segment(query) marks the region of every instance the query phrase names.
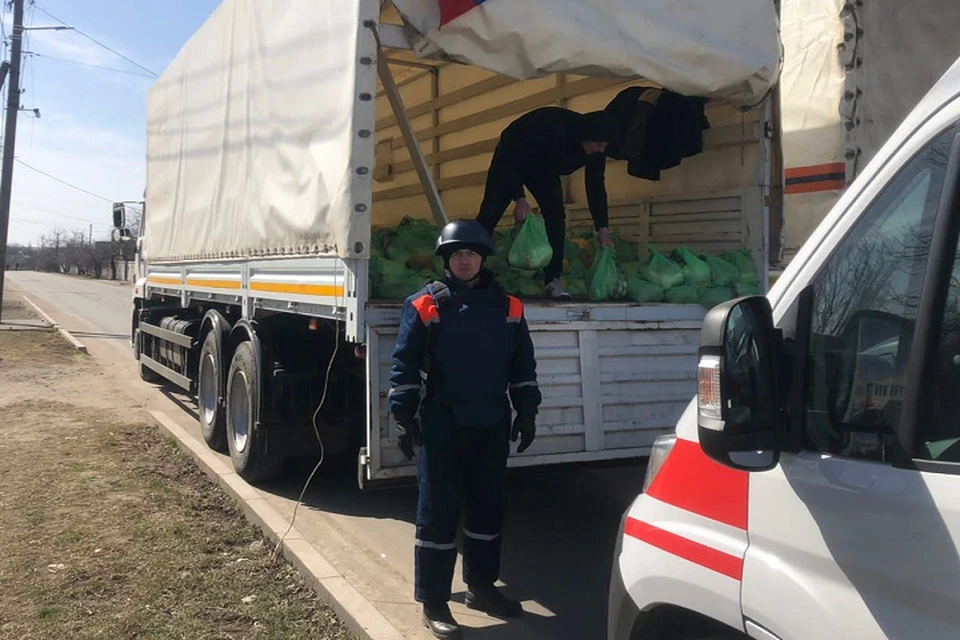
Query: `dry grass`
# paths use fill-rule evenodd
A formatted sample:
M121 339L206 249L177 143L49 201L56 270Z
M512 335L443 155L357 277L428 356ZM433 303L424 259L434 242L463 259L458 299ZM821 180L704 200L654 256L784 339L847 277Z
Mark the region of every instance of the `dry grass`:
M0 560L0 637L24 640L58 638L253 639L346 639L351 635L284 560L271 561L272 548L244 518L231 500L154 428L129 421L120 405L111 412L71 399L72 390L58 392L58 383L73 379L95 365L79 356L55 334L33 331L0 331L0 513L4 542ZM23 376L36 381L34 398L23 398ZM4 396L5 384L19 384L17 396ZM90 389L109 396L109 390Z

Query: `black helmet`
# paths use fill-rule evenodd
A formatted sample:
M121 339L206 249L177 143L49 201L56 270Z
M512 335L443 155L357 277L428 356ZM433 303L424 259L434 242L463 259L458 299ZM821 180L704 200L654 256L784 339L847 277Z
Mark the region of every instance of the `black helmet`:
M435 254L443 256L449 255L458 250L466 248L471 249L486 257L493 252L493 243L490 235L484 226L475 220L459 220L450 222L442 229L436 243Z

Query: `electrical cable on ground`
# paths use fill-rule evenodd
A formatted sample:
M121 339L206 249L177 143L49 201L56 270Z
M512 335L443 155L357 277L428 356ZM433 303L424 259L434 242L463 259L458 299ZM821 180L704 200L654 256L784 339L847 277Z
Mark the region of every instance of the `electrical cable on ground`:
M319 415L325 403L329 388L331 372L340 348L340 333L339 320L334 320L334 331L335 337L334 348L327 366L321 398L312 418L312 423L320 449L320 458L308 477L296 502L289 527L278 540L271 557L272 561L276 561L286 537L294 526L298 511L307 490L324 461L325 452L317 421Z

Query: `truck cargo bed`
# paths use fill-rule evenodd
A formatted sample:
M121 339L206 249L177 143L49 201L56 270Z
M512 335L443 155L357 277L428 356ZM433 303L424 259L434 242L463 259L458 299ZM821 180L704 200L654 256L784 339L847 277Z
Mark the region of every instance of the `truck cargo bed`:
M527 466L545 463L544 456L550 456L550 462L583 462L645 456L654 438L672 427L696 391L696 360L700 328L706 310L696 305L554 303L526 301L525 309L536 351L539 381L544 398L538 422L538 438L525 454L510 456L510 466ZM367 354L370 400L371 433L380 435L368 445L369 479L378 480L414 474L414 463L406 461L393 444L397 436L388 408L389 376L401 307L399 303L369 304L366 312L368 329Z

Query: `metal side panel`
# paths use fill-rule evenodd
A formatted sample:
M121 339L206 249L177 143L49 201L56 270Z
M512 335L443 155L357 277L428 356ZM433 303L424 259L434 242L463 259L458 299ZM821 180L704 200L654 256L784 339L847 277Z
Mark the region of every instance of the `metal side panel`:
M696 358L704 310L696 306L676 305L543 305L528 305L527 311L538 364L538 376L544 399L539 416L537 441L521 457L513 453L508 464L515 467L609 460L646 455L654 439L676 423L696 389ZM396 433L387 402L392 355L397 333L396 325L368 327L368 373L370 388L367 479L374 481L415 474L415 465L396 450ZM603 318L595 320L579 316L574 320L563 320L569 312L578 309ZM368 318L385 319L391 315L382 309L368 312Z
M157 266L148 264L145 268L145 276L144 297L148 299L152 297L174 297L181 300L181 304L185 304L184 271L179 265L166 265Z
M329 318L347 322L348 339L353 340L362 330L364 319L362 301L366 295L366 260L344 260L332 257L296 258L270 260L146 265L146 295L175 296L182 299L183 307L199 301L243 305L243 317L250 318L259 309Z
M254 307L290 312L299 312L342 319L346 301L347 279L350 272L343 260L333 257L282 260L248 263L249 272L247 286Z

